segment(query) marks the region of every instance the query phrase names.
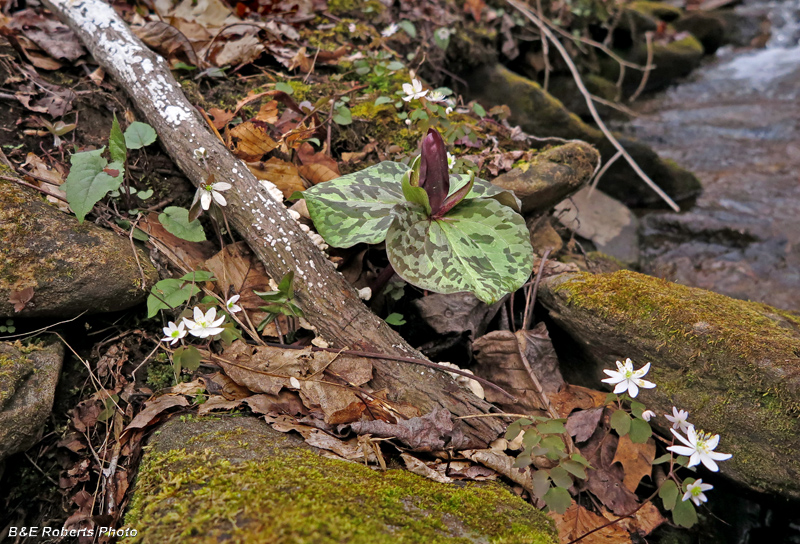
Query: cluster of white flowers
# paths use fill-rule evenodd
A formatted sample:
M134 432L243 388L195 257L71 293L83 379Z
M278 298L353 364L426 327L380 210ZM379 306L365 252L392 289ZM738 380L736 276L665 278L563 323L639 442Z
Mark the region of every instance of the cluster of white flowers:
M691 467L701 464L713 472L717 472L719 468L716 461L723 461L731 458L732 454L723 453L714 451L719 444L720 436L707 433L701 430L696 430L694 425L688 422L689 413L673 406L671 415L665 413L665 418L672 424L671 433L684 445L674 445L665 449L675 454L690 457L686 467ZM610 377L602 380L602 382L615 385L613 393L618 394L626 391L632 399L638 395L639 388L651 389L657 386L653 383L643 379L651 367L649 362L638 370L634 370L632 361L629 357L624 363L616 361L617 371L604 369L605 373ZM704 492L713 489L712 485L703 483L701 478L687 485L686 491L682 498L683 501L691 500L697 506L708 500ZM649 409L642 413L642 419L649 422L657 414ZM683 432L686 436L681 435L679 431Z
M217 335L225 330L221 326L225 320L224 315L217 318L217 309L213 307L209 309L204 313L198 306L193 307L193 319L183 318L177 325L171 321L162 329L165 337L161 340L173 345L183 338L188 334L200 338L205 338ZM243 310L237 303L241 295L234 295L227 300L225 306L228 312L232 314Z

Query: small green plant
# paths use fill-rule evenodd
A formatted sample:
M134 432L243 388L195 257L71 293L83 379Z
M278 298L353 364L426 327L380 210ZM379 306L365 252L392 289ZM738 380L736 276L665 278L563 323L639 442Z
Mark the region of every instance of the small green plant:
M0 333L11 333L13 334L16 330L13 319L7 319L4 325L0 325Z
M81 223L95 204L111 192L119 189L125 178L126 163L129 150L142 148L155 142L156 134L153 128L145 123L133 122L123 134L115 115L109 137L108 154L111 162L104 156L105 146L97 150L74 153L71 157L71 169L64 185L68 203Z
M491 303L521 287L531 274L533 253L524 219L519 214L519 202L514 195L470 174L450 175L444 143L438 131L430 128L422 143L422 151L411 166L386 161L361 171L319 184L303 192L310 215L319 233L330 246L350 247L358 243L376 244L385 241L390 264L402 279L423 289L441 293L472 292L484 302Z
M518 419L508 427L505 438L512 442L520 433L525 432L522 441L524 448L512 467L522 469L533 463L532 458L542 456L556 465L549 469L536 470L532 473L533 495L544 501L548 508L562 514L566 511L572 502L568 489L574 484L573 478L586 479L585 469L591 466L581 454L576 452L570 453L562 436L566 434L565 420L545 417L533 417Z
M304 315L301 309L293 302L294 298L294 289L293 285L294 273L290 270L281 280L276 291L271 291L265 292L253 291L268 304L259 308L269 315L261 321L257 328L258 331L262 331L267 325L276 319L279 315L283 315L293 317L303 317Z

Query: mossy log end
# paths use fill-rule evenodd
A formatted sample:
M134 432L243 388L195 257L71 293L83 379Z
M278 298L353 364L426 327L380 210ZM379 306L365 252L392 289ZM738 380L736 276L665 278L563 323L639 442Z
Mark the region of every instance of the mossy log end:
M290 271L295 272L295 293L307 319L332 346L403 356L422 357L387 324L364 305L353 288L294 221L283 204L273 200L268 191L250 172L209 130L206 124L184 95L164 59L151 51L135 36L109 5L99 0L45 0L45 5L71 27L95 59L129 95L146 120L158 133L160 143L176 164L196 186L204 185L212 173L217 181L230 182L234 187L225 193L228 203L225 212L230 223L248 243L273 278L280 278ZM386 391L389 400L410 405L425 414L440 406L459 416L489 411L492 406L459 387L446 373L426 373L419 365L376 359L372 389ZM482 447L499 435L504 427L494 418L474 418L457 422L457 428L467 439L467 447ZM208 158L205 162L196 160L193 153L196 148L205 148Z
M647 377L658 386L654 389L640 391L639 398L659 415L671 412L673 406L690 411L690 421L702 430L721 435L719 451L733 454L733 458L719 464L722 473L752 488L793 498L800 499L800 316L759 303L737 300L701 289L688 287L629 271L620 271L609 274L570 274L551 277L541 283L540 300L549 309L551 318L573 338L575 348L584 362L581 373L596 379L586 385L599 386L603 368L613 368L616 360L633 359L637 368L650 361L653 365ZM667 435L669 425L663 417L651 420Z
M139 533L125 542L169 544L179 543L212 544L223 542L252 543L375 544L405 542L452 544L491 542L510 544L555 544L559 541L550 518L497 483L441 484L403 470L376 471L358 463L330 459L293 436L275 432L263 420L248 417L171 420L154 436L141 464L125 526Z

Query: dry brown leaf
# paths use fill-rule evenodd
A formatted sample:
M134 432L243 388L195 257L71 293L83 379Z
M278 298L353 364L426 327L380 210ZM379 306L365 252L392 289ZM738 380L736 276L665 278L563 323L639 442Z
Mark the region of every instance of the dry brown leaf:
M278 120L279 117L278 112L278 100L270 100L262 104L255 118L256 120L271 124L275 124Z
M132 31L147 45L169 60L180 60L188 63L193 66L199 65L196 53L189 39L179 30L175 27L162 21L151 21L141 26L135 26L131 27Z
M227 110L223 110L219 108L211 108L206 112L212 120L212 124L218 131L223 129L235 116L234 112Z
M320 50L316 55L316 62L320 64L336 64L340 58L348 54L350 50L350 45L345 44L332 51Z
M379 421L357 421L349 424L350 429L357 434L371 434L380 438L395 438L407 445L413 451L424 452L439 451L450 448L457 449L464 447L469 439L465 437L460 429L455 426L450 412L442 408L437 408L423 416L399 421L395 424ZM342 432L344 425L338 428Z
M244 121L230 130L230 136L232 137L234 146L233 150L237 157L246 161L256 161L277 147L278 143L269 136L262 122Z
M258 31L255 29L236 39L231 39L224 43L221 47L216 49L209 57L212 58L215 65L220 67L227 66L234 66L242 64L248 64L256 60L265 51L265 47L262 43L260 38L256 35Z
M619 462L623 467L625 471L625 476L623 482L626 488L634 493L641 479L645 476L650 476L653 468L652 461L655 459L656 447L654 439L650 438L646 443L641 444L633 443L630 438L630 435L625 435L619 439L617 449L612 463Z
M197 270L201 268L206 260L214 254L215 249L213 243L209 241L201 242L190 242L182 239L168 232L158 221L158 213L152 212L138 222L137 227L150 236L149 244L166 254L169 259L175 263L179 263L187 270Z
M647 536L667 520L661 514L658 508L651 502L646 502L633 516L633 518L627 517L619 521L617 525L630 533L636 532L643 536ZM609 522L619 518L617 516L605 509L602 509L601 513Z
M506 411L512 413L531 413L545 408L541 400L541 396L528 371L523 361L517 336L509 331L494 331L481 337L473 343L475 357L479 364L476 370L477 375L490 380L512 394L518 399L516 403L510 402L508 398L490 389L486 389L486 400L496 404Z
M86 52L78 38L69 27L53 17L46 17L31 9L27 9L14 13L13 19L8 26L22 34L54 59L65 59L71 62L75 61Z
M484 449L482 450L464 450L459 453L465 457L505 476L510 480L519 485L525 490L532 491L533 488L530 470L521 471L517 468L512 467L517 459L508 455L502 451L491 449Z
M299 174L312 185L314 185L332 180L341 176L337 172L332 170L327 166L322 164L313 164L309 165L302 165L298 167Z
M150 400L145 403L145 408L137 414L123 432L123 436L128 435L135 429L141 429L160 421L162 413L172 408L188 406L189 402L186 397L181 395L167 394Z
M605 518L591 512L577 504L572 504L563 515L551 511L547 514L554 519L561 543L566 544L609 522ZM617 524L614 524L599 530L587 536L580 541L584 544L625 544L631 542L629 534Z
M574 437L576 443L584 442L589 439L596 430L603 415L603 408L599 407L579 411L571 414L567 419L566 428L570 435Z
M32 299L34 295L34 287L28 287L20 290L11 291L9 295L9 303L14 304L14 311L18 313L24 309Z
M198 407L198 415L203 415L218 410L230 411L238 407L243 403L243 399L229 400L222 396L212 396L205 402Z
M313 66L313 59L306 54L306 48L302 46L290 60L288 67L289 71L298 68L303 72L306 73L310 72Z
M450 483L452 479L440 472L430 467L423 461L407 453L401 453L401 456L408 470L413 473L427 478L440 483Z
M592 408L604 406L606 401L607 393L575 385L567 384L561 391L550 395L550 400L553 407L561 418L566 418L574 410L579 408L584 410Z
M302 403L297 393L292 391L283 390L277 395L261 394L253 395L243 399L253 412L258 414L275 416L280 415L307 415L309 412Z
M296 166L275 157L274 157L265 162L246 162L247 166L257 179L261 179L270 181L276 185L283 193L286 198L288 198L297 191L302 191L307 187L300 175Z
M347 423L358 419L366 407L347 385L355 387L362 385L372 378L372 364L368 359L319 351L313 352L310 347L300 350L287 350L268 346L256 347L237 341L227 348L221 358L216 359L230 378L253 392L275 395L283 388L291 387L290 377L297 379L300 385L301 398L309 409L322 412L325 422L330 424Z

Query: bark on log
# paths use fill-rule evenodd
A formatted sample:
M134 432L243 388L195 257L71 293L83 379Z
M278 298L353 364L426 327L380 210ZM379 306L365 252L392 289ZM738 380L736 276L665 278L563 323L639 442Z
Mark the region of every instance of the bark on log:
M423 357L362 303L356 292L292 219L283 204L275 201L241 161L235 157L209 130L199 114L186 98L164 59L147 48L118 16L112 7L99 0L44 0L45 5L67 24L79 37L99 65L124 88L147 122L154 127L164 148L178 166L195 185L204 184L209 171L214 173L216 181L229 181L234 188L224 194L229 202L225 210L231 224L249 244L272 277L279 278L291 270L295 270L295 284L299 305L323 338L334 346L401 356ZM412 364L377 360L374 365L375 376L370 385L376 390L386 390L389 399L414 406L424 414L438 407L444 407L457 416L489 411L490 405L457 386L448 375ZM471 418L458 425L473 448L495 439L503 429L497 418ZM193 151L202 147L208 152L207 168L194 158Z

